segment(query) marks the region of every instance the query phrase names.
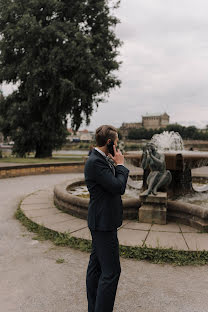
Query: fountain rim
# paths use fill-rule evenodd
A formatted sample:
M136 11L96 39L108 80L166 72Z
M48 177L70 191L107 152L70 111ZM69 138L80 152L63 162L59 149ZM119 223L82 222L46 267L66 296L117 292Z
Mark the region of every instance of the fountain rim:
M54 187L54 192L55 196L60 197L61 197L63 201L71 200L75 205L77 205L79 204L83 207L88 207L90 199L88 198L84 198L71 194L68 193L68 190L70 187L79 186L85 185L85 179L83 178L79 178L75 179L58 184ZM138 208L141 204L141 203L140 199L131 197L133 198L126 198L122 199L123 205L125 207L131 207L135 205L138 205ZM70 181L70 185L69 183Z
M199 206L194 204L188 203L178 200L168 200L167 206L168 210L167 211L168 215L167 216L169 221L176 222L183 224L208 232L208 208ZM81 185L85 184L84 178L78 178L68 181L66 181L55 186L54 189L54 202L58 207L61 210L80 218L87 219L89 199L76 196L68 193L67 189L74 186ZM140 199L134 198L128 199L122 199L124 211L128 214L134 213L134 217L123 218L128 220L135 219L136 214L138 218L138 212L141 205ZM69 205L69 209L65 207L67 203Z

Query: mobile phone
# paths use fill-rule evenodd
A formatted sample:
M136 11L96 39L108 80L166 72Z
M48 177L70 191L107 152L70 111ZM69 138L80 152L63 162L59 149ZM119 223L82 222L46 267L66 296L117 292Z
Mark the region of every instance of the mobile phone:
M112 140L108 145L107 143L107 147L110 154L114 157L115 153L114 155L114 150L113 145L114 147L114 143Z

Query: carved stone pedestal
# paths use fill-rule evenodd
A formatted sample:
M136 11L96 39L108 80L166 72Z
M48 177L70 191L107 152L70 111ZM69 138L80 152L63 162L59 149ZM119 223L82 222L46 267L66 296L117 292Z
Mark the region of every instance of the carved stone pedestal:
M167 193L162 192L158 192L158 193L155 197L155 195L144 196L142 192L140 195L141 202L141 206L139 210L139 221L145 223L152 223L159 224L163 225L166 224L167 204Z

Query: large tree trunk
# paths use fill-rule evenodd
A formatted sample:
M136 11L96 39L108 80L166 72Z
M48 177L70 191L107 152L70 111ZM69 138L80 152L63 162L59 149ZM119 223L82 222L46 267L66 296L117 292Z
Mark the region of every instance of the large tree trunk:
M48 158L52 157L52 149L46 146L46 144L43 144L39 146L36 149L35 158Z

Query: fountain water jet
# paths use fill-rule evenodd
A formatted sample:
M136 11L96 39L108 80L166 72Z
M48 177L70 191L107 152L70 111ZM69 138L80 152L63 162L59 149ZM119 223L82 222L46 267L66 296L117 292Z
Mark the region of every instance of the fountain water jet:
M155 134L152 138L150 142L157 146L158 151L164 152L165 151L180 151L184 150L184 146L183 141L179 133L178 132L170 131L172 132L164 131L163 133L159 134Z

